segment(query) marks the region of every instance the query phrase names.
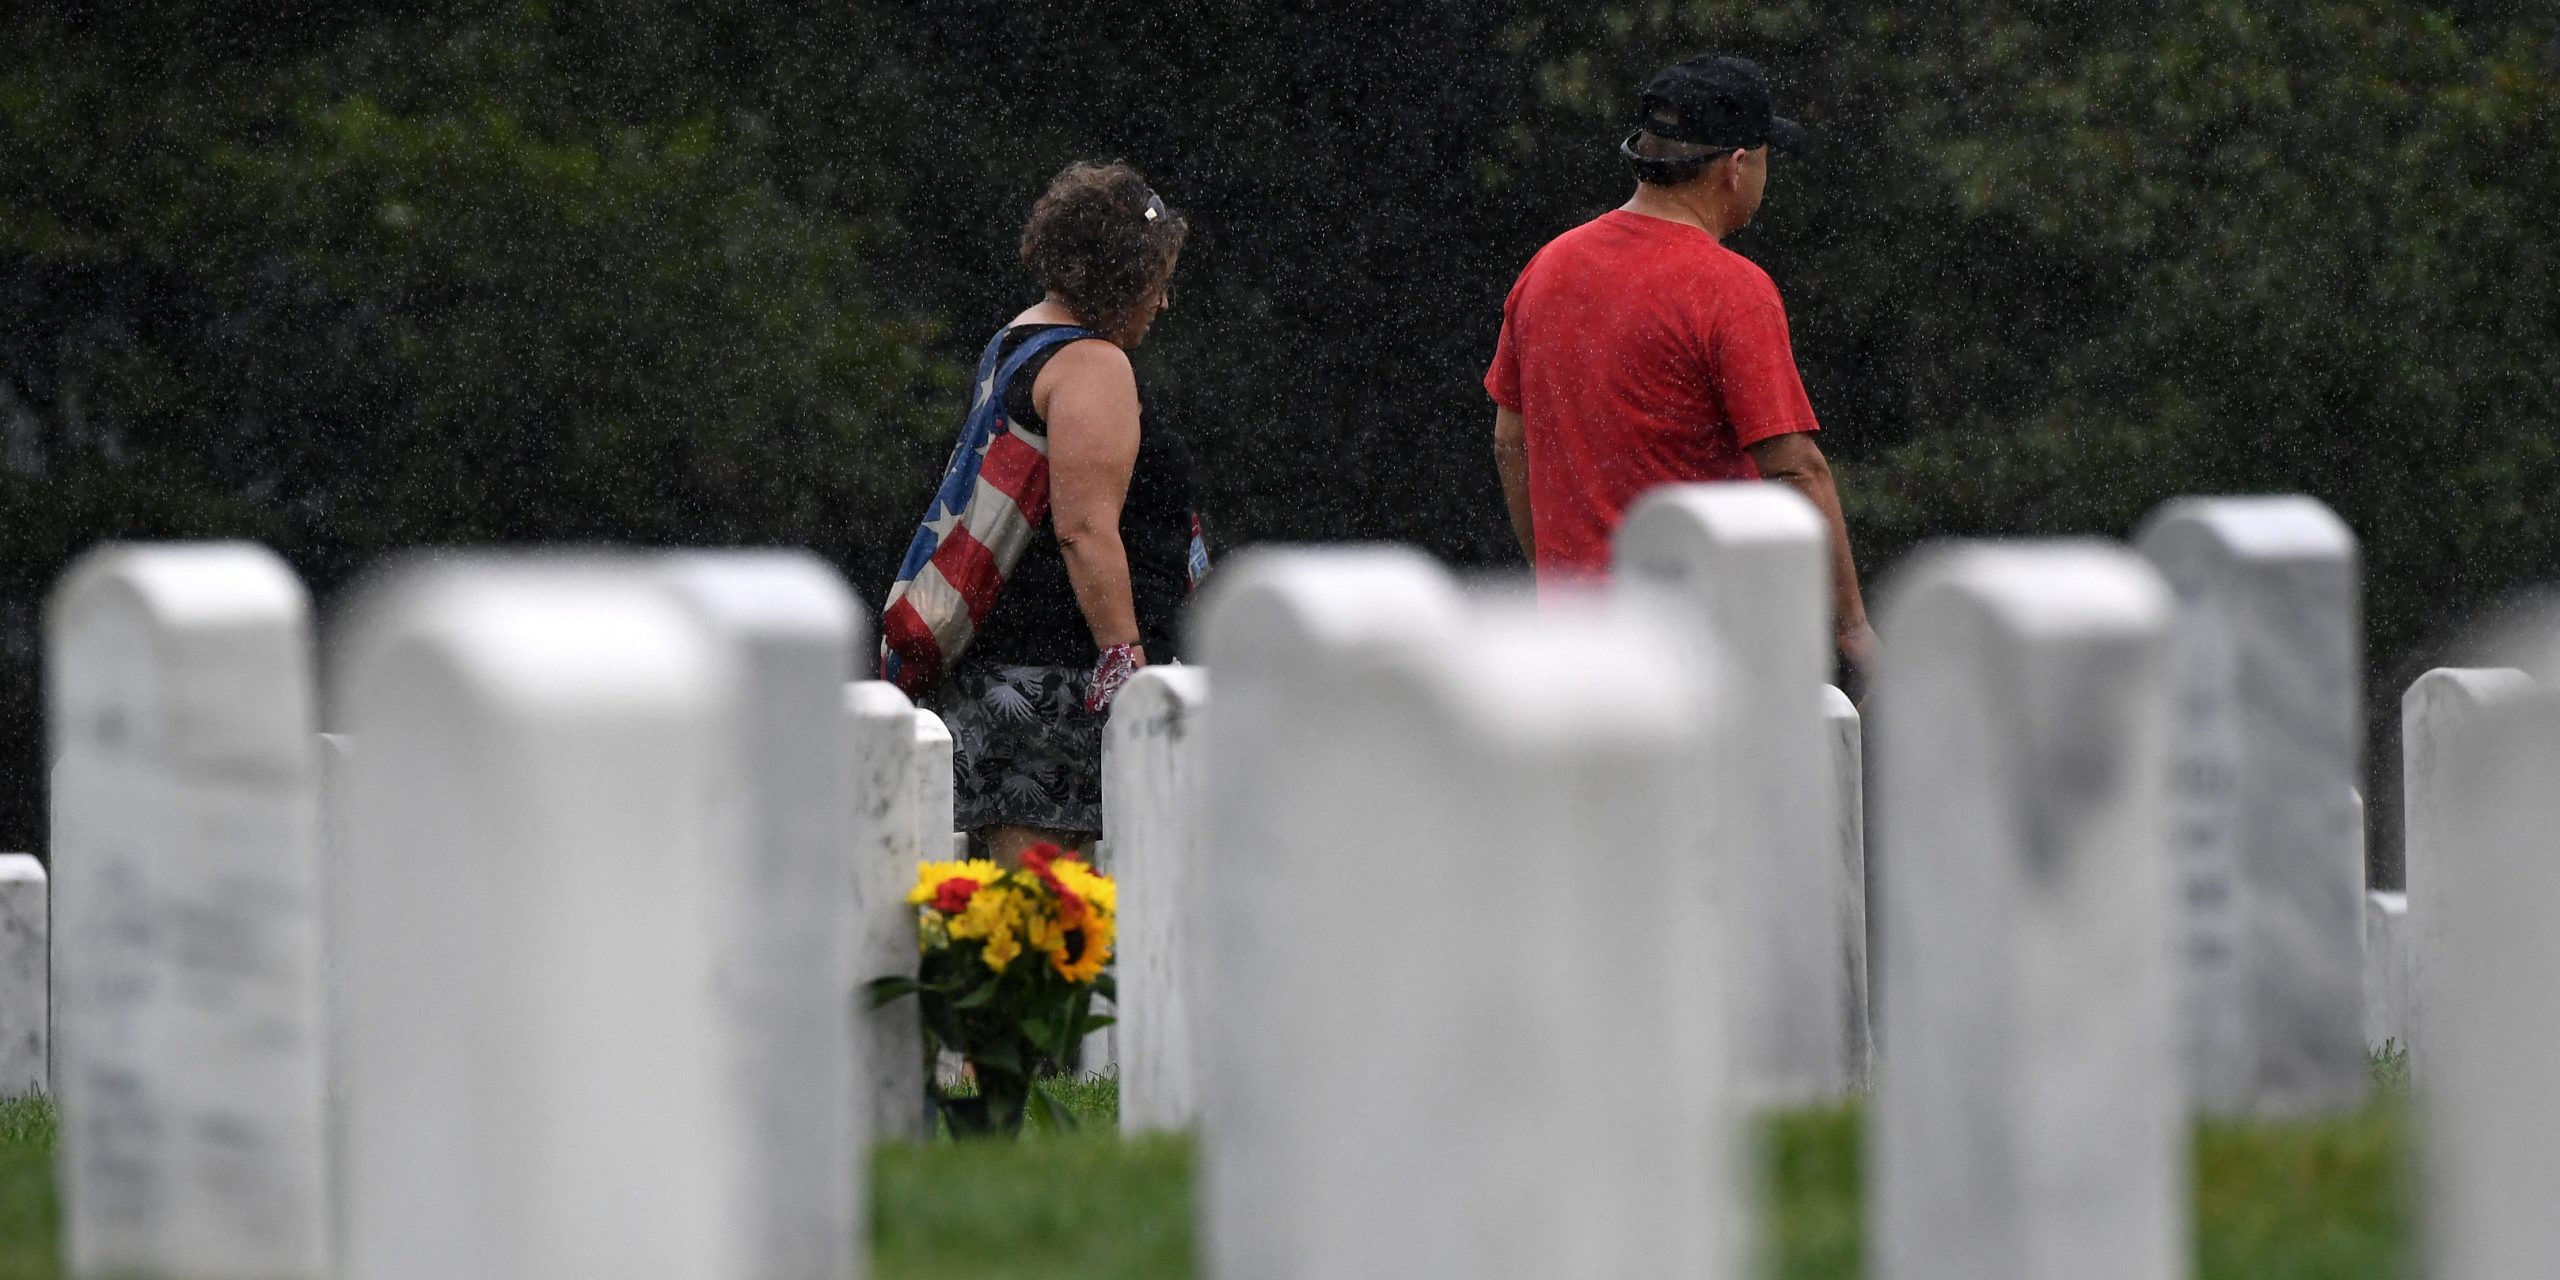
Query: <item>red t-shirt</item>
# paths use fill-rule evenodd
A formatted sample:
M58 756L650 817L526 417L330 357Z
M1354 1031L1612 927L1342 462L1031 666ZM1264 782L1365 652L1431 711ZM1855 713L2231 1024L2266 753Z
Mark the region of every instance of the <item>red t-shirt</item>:
M1697 227L1618 210L1562 234L1533 256L1508 295L1498 349L1484 383L1495 402L1524 416L1537 572L1542 580L1606 574L1612 536L1624 512L1643 491L1668 483L1759 478L1744 447L1773 436L1819 429L1796 368L1780 295L1765 272Z

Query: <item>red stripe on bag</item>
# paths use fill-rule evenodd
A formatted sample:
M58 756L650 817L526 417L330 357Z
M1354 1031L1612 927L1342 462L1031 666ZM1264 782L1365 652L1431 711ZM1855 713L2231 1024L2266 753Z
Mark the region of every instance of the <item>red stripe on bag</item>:
M1048 459L1041 451L1008 432L995 437L981 465L980 479L1009 496L1028 521L1036 528L1047 518L1049 492Z
M964 526L955 526L934 554L932 564L967 603L973 627L984 622L995 603L1003 578L990 550Z
M883 613L881 624L886 647L900 658L894 683L912 698L930 688L940 677L943 658L940 645L931 629L910 600L902 599Z

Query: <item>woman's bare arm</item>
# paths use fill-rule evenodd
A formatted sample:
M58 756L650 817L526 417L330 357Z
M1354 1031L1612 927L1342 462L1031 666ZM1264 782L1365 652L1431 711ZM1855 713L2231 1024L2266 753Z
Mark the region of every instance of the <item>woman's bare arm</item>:
M1043 368L1034 387L1035 404L1048 426L1052 522L1077 602L1098 648L1140 643L1130 573L1120 533L1120 517L1134 469L1140 438L1140 409L1133 371L1126 353L1113 342L1082 339L1064 346Z

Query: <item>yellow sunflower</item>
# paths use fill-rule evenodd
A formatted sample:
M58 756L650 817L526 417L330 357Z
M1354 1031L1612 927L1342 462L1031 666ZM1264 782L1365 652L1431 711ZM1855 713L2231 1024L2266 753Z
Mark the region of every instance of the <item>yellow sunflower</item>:
M1066 980L1077 983L1090 983L1109 962L1115 930L1112 915L1102 912L1090 912L1083 924L1071 929L1059 929L1055 945L1046 948L1053 968Z

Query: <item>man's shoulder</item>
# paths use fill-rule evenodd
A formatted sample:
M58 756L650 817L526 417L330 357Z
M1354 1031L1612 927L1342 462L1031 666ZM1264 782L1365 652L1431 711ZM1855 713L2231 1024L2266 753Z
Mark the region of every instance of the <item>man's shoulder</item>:
M1715 283L1720 287L1734 292L1743 300L1779 303L1779 292L1773 278L1756 261L1720 243L1716 243L1711 268Z
M1584 258L1603 248L1606 237L1606 215L1572 227L1554 236L1533 253L1522 269L1522 277Z

